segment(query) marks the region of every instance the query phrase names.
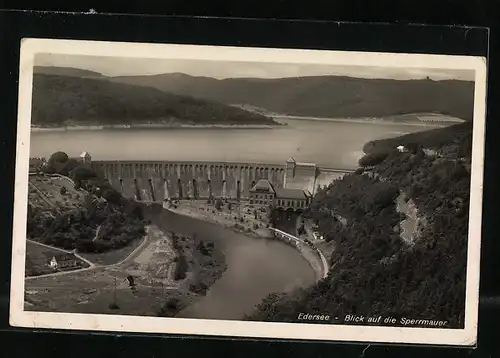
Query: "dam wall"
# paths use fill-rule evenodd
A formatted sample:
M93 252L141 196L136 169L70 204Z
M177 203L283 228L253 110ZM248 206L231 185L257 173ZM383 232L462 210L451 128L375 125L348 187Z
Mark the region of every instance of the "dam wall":
M242 199L248 198L250 190L259 179L267 179L277 188L283 188L285 172L285 165L278 165L250 163L181 162L155 161L92 161L91 165L98 175L107 179L113 187L127 197L132 197L142 201L162 201L167 198L190 199L207 199L211 197Z

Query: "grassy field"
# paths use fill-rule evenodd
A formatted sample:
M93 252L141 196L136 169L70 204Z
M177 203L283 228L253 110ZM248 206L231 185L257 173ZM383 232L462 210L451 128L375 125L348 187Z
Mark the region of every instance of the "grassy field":
M69 178L56 176L40 175L31 175L29 178L29 187L28 196L30 204L34 207L44 209L52 209L56 208L60 211L68 211L73 210L79 207L84 203L85 197L85 192L81 190L76 190L73 183Z
M80 253L81 256L94 263L101 265L109 265L116 264L120 262L126 258L143 242L144 238L140 238L132 241L126 246L122 248L102 253Z
M66 253L57 249L53 249L30 242L26 242L26 253L25 276L37 276L62 271L73 270L88 267L88 264L79 259L72 254ZM60 268L55 270L49 266L50 261L54 256L59 264L67 263L69 264L68 268Z
M143 287L139 286L134 292L128 287L124 285L120 282L115 292L113 284L104 286L100 282L92 289L82 287L82 285L76 283L65 286L61 285L56 288L45 289L41 287L29 289L26 299L29 304L25 305L25 310L78 313L115 314L149 316L156 316L165 302L172 297L178 298L185 306L196 298L196 295L186 292L179 292L175 290L169 289ZM73 298L69 300L64 299L65 295ZM46 295L50 291L52 295Z

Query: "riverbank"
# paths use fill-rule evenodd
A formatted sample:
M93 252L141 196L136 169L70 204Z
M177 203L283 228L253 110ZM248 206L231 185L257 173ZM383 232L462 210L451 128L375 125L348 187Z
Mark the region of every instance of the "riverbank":
M158 312L158 316L167 317L173 317L180 312L198 301L205 296L209 288L221 277L228 267L226 261L225 256L218 246L212 241L204 241L199 239L195 236L185 236L170 232L169 236L172 250L174 253L173 265L169 267L168 274L177 284L179 288L178 292L173 292L168 296Z
M256 237L267 238L274 237L268 227L267 217L266 213L255 209L250 206L245 202L240 203L228 201L227 203L221 202L220 206L199 200L181 200L175 202L175 204L166 206L165 209L169 210L175 213L188 216L213 223L240 233Z
M256 237L280 241L290 245L295 248L308 263L314 272L317 281L325 277L328 272L328 269L323 262L318 248L314 245L309 245L305 242L299 242L292 240L277 238L270 229L266 213L255 209L244 202L241 203L241 211L237 203L233 203L229 202L220 206L218 211L214 204L209 204L203 201L191 201L186 200L178 201L166 209L175 213L188 216L216 224L240 233Z
M311 268L314 272L316 282L326 277L328 273L328 268L326 260L323 253L319 247L313 244L310 245L305 242L301 242L286 240L280 240L296 248L301 255L308 263Z

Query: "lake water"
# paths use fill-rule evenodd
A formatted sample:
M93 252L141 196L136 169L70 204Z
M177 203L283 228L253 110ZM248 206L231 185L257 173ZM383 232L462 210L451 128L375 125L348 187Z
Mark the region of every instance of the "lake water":
M298 161L311 162L321 166L343 169L348 169L356 167L358 159L363 155L362 148L365 143L372 140L398 136L411 132L429 129L431 127L402 124L379 124L288 119L284 121L287 125L269 129L231 128L164 128L84 130L52 131L34 131L31 135L30 152L32 157L47 157L56 151L64 151L70 156L77 156L84 151L88 151L94 160L151 160L251 162L280 164L292 156Z
M63 151L73 157L87 150L95 160L144 160L253 162L280 164L292 156L298 161L312 162L322 166L347 169L356 167L358 159L363 155L362 148L365 143L371 140L398 136L411 132L424 130L430 127L400 124L382 124L335 122L303 120L286 120L287 126L270 129L224 129L218 128L182 129L124 129L32 132L30 156L47 156L56 151ZM314 273L306 260L293 248L284 243L245 236L206 222L168 212L160 208L149 215L163 229L190 235L194 233L203 240L212 240L225 252L228 268L222 276L209 290L206 296L180 313L180 317L216 319L240 319L267 295L273 292L281 292L312 285L314 281Z

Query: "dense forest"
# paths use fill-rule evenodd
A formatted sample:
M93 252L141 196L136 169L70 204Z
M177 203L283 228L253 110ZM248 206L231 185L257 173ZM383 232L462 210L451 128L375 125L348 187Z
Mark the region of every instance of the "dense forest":
M465 292L470 175L472 124L466 124L373 143L371 148L376 147L377 151L368 153L360 162L360 169L319 190L305 216L314 219L327 240L334 248L329 276L308 289L291 294L275 293L266 298L248 318L253 320L296 321L298 312L338 315L352 314L370 316L391 316L397 318L427 319L447 321L446 328L458 328L464 325ZM400 224L407 216L398 209L396 202L402 194L416 205L417 216L422 220L410 243L402 240ZM399 151L391 145L407 143L406 151ZM347 220L341 223L339 216Z
M268 117L216 102L197 99L187 96L166 93L154 88L148 88L126 84L116 83L97 77L80 77L35 73L33 83L32 125L43 126L84 125L129 124L158 124L156 123L199 125L219 124L232 125L242 124L277 125L275 121Z
M370 79L339 76L314 76L271 79L253 78L231 78L220 80L207 77L195 77L184 74L176 73L156 75L112 77L112 81L156 88L166 92L229 104L244 104L262 108L272 112L291 115L338 118L355 117L384 117L405 114L430 112L449 115L468 120L472 119L474 95L474 82L454 80L434 81L430 79L414 80Z
M144 97L151 95L155 98L159 96L153 89L160 90L168 96L174 104L179 100L174 95L187 96L205 101L263 109L262 114L267 111L290 115L340 118L345 117L385 117L405 114L430 112L449 115L467 120L472 119L474 95L474 81L448 80L435 81L430 79L414 80L371 79L340 76L312 76L271 79L253 78L230 78L221 80L208 77L196 77L180 73L112 77L108 77L96 72L73 68L53 67L35 67L35 76L51 75L79 77L123 84L138 86L146 91ZM251 120L263 124L264 119L255 117ZM129 91L124 86L123 92ZM134 112L130 109L132 119Z
M95 172L88 166L70 158L63 152L56 152L49 159L47 165L42 170L48 174L55 173L70 177L75 184L75 188L82 188L85 195L84 205L80 205L77 210L73 210L69 212L59 212L55 209L48 213L46 209L34 208L28 202L27 234L28 238L50 245L70 250L75 249L81 252L98 253L120 248L129 244L132 240L142 237L145 233L145 225L140 206L134 201L123 197L120 193L113 189L107 181L99 178Z

